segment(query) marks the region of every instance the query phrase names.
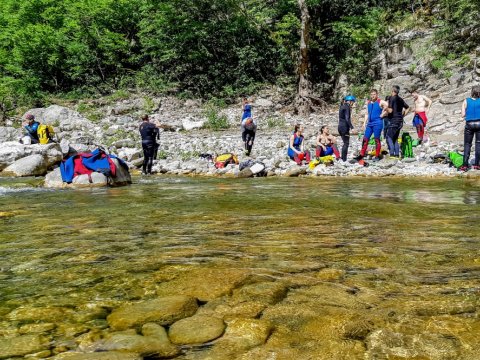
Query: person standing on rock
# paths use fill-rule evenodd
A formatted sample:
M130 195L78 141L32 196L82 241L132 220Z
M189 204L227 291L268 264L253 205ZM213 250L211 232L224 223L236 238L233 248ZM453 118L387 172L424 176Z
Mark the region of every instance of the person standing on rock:
M348 95L343 100L339 110L339 118L338 131L341 137L343 142L341 154L341 157L344 162L347 161L348 150L350 138L350 131L354 128L351 121L351 114L352 108L356 100L355 96Z
M40 124L39 122L35 121L35 118L33 114L26 114L25 119L27 120L21 125L23 125L25 130L26 130L26 134L25 135L31 138L31 144L35 144L39 143L39 139L37 131Z
M245 97L243 100L242 111L243 109L242 119L242 123L245 119L253 117L252 116L252 111L251 113L252 107L252 106L249 101L248 98Z
M398 141L401 129L402 129L405 115L410 111L409 106L399 95L400 87L395 84L392 88L391 96L388 103L388 107L387 112L391 116L390 120L390 124L387 130L387 143L389 151L391 157L400 158L400 147Z
M307 165L310 161L310 153L304 149L304 138L303 134L304 128L303 126L297 124L294 129L294 133L291 136L289 140L289 145L287 155L300 166L304 160Z
M144 159L143 163L142 174L151 174L152 172L153 161L156 157L159 145L156 141L159 137L159 130L154 124L149 122L149 118L147 114L142 117L142 123L139 128L142 140L142 147L144 155Z
M254 141L257 128L257 125L255 121L250 117L243 120L241 125L242 133L242 139L245 145L245 155L249 157L252 150L252 149Z
M388 103L378 97L378 90L372 89L370 93L370 99L367 103L367 111L363 125L364 131L364 135L362 143L362 147L359 156L355 159L359 161L365 157L367 151L370 138L373 133L375 142L375 157L374 161L378 161L380 159L381 145L381 141L380 139L383 128L383 120L382 115L386 115L384 110L388 108Z
M470 98L465 99L462 105L462 116L465 120L464 141L464 150L463 165L458 169L464 172L468 170L470 156L473 139L475 136L475 158L473 168L480 171L480 85L475 85L472 89Z
M427 122L427 115L429 111L432 104L432 100L427 97L423 95L419 95L417 91L412 91L412 97L414 98L415 110L415 114L413 120L413 125L416 129L418 137L419 145L424 141L424 137L425 129Z
M320 128L320 133L317 139L316 156L317 158L330 155L334 155L337 160L340 158L340 154L336 145L336 140L334 136L330 134L328 126L324 125Z

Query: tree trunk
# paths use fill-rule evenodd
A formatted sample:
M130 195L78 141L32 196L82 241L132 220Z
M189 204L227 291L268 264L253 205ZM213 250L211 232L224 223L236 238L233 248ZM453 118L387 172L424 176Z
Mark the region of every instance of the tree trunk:
M310 16L308 7L305 0L298 0L298 5L300 9L301 19L300 49L298 63L298 90L295 105L296 112L300 115L308 115L311 111L311 105L309 99L311 94L310 71L309 61L308 46L310 35Z

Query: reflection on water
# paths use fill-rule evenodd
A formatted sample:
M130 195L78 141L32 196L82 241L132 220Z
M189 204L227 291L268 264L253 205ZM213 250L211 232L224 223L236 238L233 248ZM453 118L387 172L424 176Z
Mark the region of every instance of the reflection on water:
M480 270L479 220L480 186L478 182L459 180L438 181L386 179L224 179L148 178L124 188L71 191L45 191L26 181L0 179L0 316L22 307L64 306L70 309L79 309L87 304L98 303L109 309L125 302L184 291L198 285L189 281L208 282L208 275L201 275L205 270L249 272L250 282L276 281L289 288L286 298L266 304L258 316L270 320L277 329L264 347L288 349L294 358L321 358L316 351L323 348L324 358L344 358L342 335L335 330L341 324L360 318L372 325L366 334L374 330L390 331L406 336L428 333L452 336L459 341L454 351L445 354L469 354L469 349L479 348L480 342L468 332L479 330L478 305ZM360 335L353 339L352 358L366 354L373 358L374 340ZM0 336L12 336L23 323L8 317L0 325ZM53 344L71 339L80 334L58 331L53 333ZM90 319L83 324L84 332L106 326ZM327 329L332 340L327 344L321 339ZM345 288L356 302L344 298ZM221 301L232 303L236 296L234 291L232 297ZM292 333L300 344L291 343ZM76 323L67 316L62 322ZM324 284L336 284L333 289Z

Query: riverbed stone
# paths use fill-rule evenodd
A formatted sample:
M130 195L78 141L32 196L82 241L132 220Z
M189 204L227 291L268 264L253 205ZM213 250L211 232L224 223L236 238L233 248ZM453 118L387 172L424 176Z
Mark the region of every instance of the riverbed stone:
M286 285L282 283L278 282L264 282L260 283L248 284L240 288L234 290L233 296L233 300L239 302L256 301L268 304L274 304L279 302L287 295L288 289Z
M52 323L33 323L29 324L26 324L20 327L18 330L20 334L38 334L47 333L55 329L56 325Z
M48 349L49 345L49 339L45 337L38 335L24 335L19 337L0 339L0 359L6 359L14 357L24 356L28 354L35 353Z
M115 333L107 335L105 339L94 345L95 351L124 351L136 353L142 356L152 356L154 355L163 358L169 358L179 354L179 349L169 341L166 330L162 326L155 324L144 324L142 331L143 335L125 333Z
M381 329L371 333L366 339L368 351L367 358L374 359L429 359L433 360L454 359L458 359L460 346L461 346L460 340L450 335L446 335L430 333L424 333L413 335L409 335L392 331L387 329Z
M200 344L208 342L221 336L225 329L225 325L222 319L208 316L197 315L177 321L170 328L168 332L169 337L174 344Z
M23 307L20 307L12 311L6 315L7 320L22 322L35 322L39 321L52 323L56 323L61 322L66 320L64 319L71 317L73 313L71 309L59 307L36 307L27 306Z
M226 348L240 350L247 350L257 346L264 345L273 330L273 326L269 321L260 319L234 319L229 322L227 328L223 337L217 342L215 346L221 348Z
M161 296L173 293L186 295L195 297L202 301L208 301L231 293L233 289L240 286L246 282L250 275L250 271L243 269L229 269L199 268L186 267L179 276L171 281L160 283L157 288L157 295Z
M298 166L293 166L286 170L285 175L287 177L298 177L298 176L306 174L307 169L306 167Z
M192 316L197 310L198 306L195 298L188 296L177 295L158 298L120 307L114 310L107 318L110 327L115 330L124 330L130 328L138 327L149 322L154 322L163 325L169 325L183 318Z
M121 352L113 351L109 351L107 352L84 353L74 352L68 352L62 353L50 359L53 360L141 360L144 358L139 355L134 353Z

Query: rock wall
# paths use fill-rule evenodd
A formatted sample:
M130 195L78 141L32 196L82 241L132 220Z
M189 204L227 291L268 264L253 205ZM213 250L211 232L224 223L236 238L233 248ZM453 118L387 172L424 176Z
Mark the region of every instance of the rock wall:
M433 104L429 116L428 130L440 136L453 137L463 134L464 121L461 117L461 109L462 101L470 94L472 86L479 84L480 76L480 47L473 53L459 59L446 62L441 69L436 68L431 65L435 57L435 52L438 48L435 41L433 30L411 31L398 34L385 41L386 45L381 47L378 55L372 62L372 70L370 75L375 79L374 86L380 90L382 97L389 95L392 85L399 85L401 89L401 95L412 106L414 101L409 92L416 89L420 94L424 94L433 100ZM349 87L343 80L338 89L339 93L345 93ZM411 116L407 116L407 123L411 120Z

